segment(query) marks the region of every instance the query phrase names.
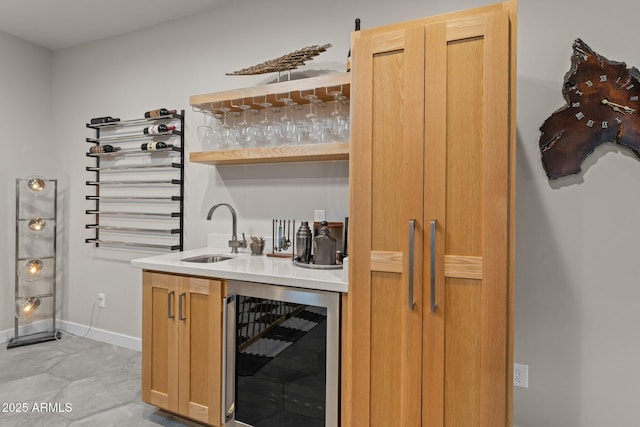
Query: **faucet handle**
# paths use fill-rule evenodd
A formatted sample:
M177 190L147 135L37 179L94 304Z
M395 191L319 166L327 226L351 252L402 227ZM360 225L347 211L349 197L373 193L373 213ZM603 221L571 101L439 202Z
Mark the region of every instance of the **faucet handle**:
M240 248L247 248L248 246L247 239L246 241L245 233L243 233L243 238L242 240L238 240L235 235L233 236L232 240L229 241L229 245L232 249L232 253L237 253L237 249Z

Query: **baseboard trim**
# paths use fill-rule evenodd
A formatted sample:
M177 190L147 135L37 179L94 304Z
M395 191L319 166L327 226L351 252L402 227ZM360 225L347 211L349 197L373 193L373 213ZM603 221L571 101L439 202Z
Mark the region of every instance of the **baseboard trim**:
M138 351L142 348L141 338L134 337L109 331L83 325L72 322L58 320L56 323L57 327L63 332L82 337ZM3 343L14 337L15 333L13 328L0 331L0 342ZM20 331L21 334L31 332L26 332Z
M114 345L138 351L141 351L142 345L141 338L138 338L118 333L87 326L67 321L60 321L59 323L63 332L71 333L71 334L79 336Z
M0 342L4 343L8 341L9 341L9 339L13 338L15 334L14 333L14 328L13 328L2 331L0 331Z

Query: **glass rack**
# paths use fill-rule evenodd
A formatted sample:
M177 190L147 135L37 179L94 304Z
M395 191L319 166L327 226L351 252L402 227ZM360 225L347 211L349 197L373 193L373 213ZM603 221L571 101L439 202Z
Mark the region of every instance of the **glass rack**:
M350 97L350 73L338 73L309 78L300 79L232 90L191 96L190 104L194 110L211 115L223 113L238 114L248 108L258 111L267 108L285 108L289 102L299 106L307 105L314 100L327 103L335 100L334 94L337 90L347 101ZM191 152L189 158L191 162L215 165L226 165L337 160L349 160L349 143L344 141L325 142L321 143L301 143L250 148L238 147L207 151Z

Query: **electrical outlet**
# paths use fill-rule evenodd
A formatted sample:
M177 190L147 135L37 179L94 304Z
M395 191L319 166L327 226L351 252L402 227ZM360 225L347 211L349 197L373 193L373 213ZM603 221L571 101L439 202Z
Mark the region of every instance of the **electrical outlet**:
M325 210L314 210L314 221L318 222L325 221Z
M97 303L98 301L98 306L101 308L105 308L106 306L106 301L105 294L103 293L99 293L98 296Z
M519 364L514 362L513 375L514 386L524 388L528 388L528 365Z

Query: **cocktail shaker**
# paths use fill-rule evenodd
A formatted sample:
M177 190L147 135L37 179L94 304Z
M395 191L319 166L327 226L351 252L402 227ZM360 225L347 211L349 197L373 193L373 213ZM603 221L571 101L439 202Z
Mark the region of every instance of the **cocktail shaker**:
M300 226L296 234L296 249L297 261L305 263L309 263L311 258L311 252L313 239L312 238L312 233L307 221L302 221Z

